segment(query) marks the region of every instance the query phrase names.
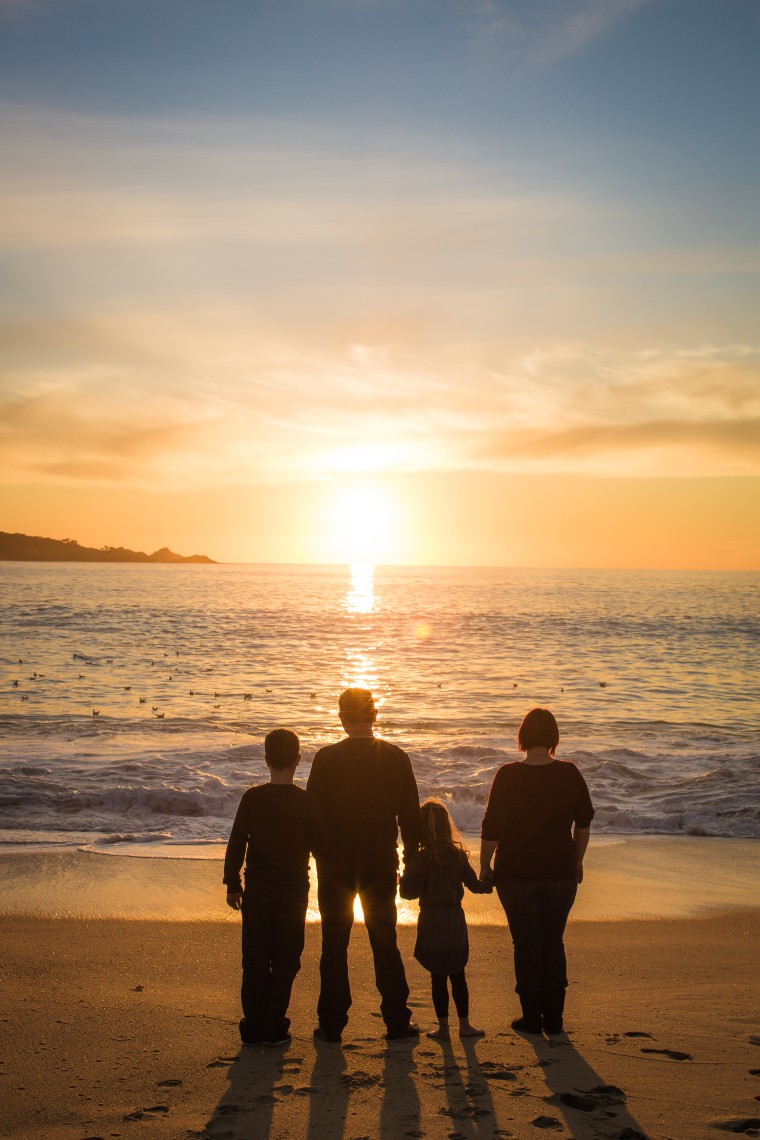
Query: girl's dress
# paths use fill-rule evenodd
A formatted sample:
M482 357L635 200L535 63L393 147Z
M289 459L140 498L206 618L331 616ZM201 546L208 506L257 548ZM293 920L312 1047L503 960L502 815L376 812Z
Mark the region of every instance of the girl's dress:
M465 886L472 892L478 894L491 893L492 885L479 880L464 851L457 850L445 864L432 863L424 853L416 853L407 863L399 885L401 898L421 900L414 956L426 970L433 974L453 975L465 969L469 955L469 941L464 911L461 904Z

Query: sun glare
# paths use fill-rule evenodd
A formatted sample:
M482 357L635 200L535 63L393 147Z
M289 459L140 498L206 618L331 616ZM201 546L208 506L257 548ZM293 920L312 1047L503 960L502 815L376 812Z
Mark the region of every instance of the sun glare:
M325 552L328 561L367 566L395 560L398 556L398 510L390 494L380 487L363 483L342 487L331 501L328 512Z

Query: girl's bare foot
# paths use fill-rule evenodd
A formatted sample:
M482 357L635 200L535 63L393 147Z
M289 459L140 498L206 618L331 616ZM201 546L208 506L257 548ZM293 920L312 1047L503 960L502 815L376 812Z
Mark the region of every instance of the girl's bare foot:
M438 1029L427 1033L426 1036L431 1039L441 1041L450 1041L450 1035L448 1021L440 1021Z
M468 1021L460 1021L459 1034L460 1038L469 1038L485 1036L485 1031L475 1027Z

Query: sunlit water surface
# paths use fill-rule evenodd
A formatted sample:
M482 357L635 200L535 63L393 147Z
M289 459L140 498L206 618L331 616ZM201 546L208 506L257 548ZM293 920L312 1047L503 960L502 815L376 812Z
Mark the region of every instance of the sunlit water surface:
M301 735L304 759L297 778L305 781L315 748L339 737L337 693L347 685L369 685L380 700L380 732L410 752L422 795L443 798L462 830L477 833L493 774L502 763L518 758L514 739L522 715L536 704L553 709L561 727L560 755L577 763L588 780L597 809L594 834L760 836L757 574L341 567L6 564L0 565L3 634L0 685L0 847L31 850L51 846L122 852L146 841L151 855L213 854L219 859L241 791L264 778L262 738L271 727L289 725Z

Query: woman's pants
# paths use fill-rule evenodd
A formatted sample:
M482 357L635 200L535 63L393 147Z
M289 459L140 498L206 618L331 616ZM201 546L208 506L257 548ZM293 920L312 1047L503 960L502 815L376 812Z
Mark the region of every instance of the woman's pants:
M513 943L516 990L521 996L541 994L549 990L563 989L567 986L566 963L563 936L568 916L576 897L577 883L573 880L525 883L517 882L497 885L498 895L506 914Z
M469 994L464 969L456 973L448 975L435 973L431 974L433 1004L437 1019L442 1020L448 1018L449 1008L448 979L451 983L451 992L459 1019L467 1019L469 1012Z

